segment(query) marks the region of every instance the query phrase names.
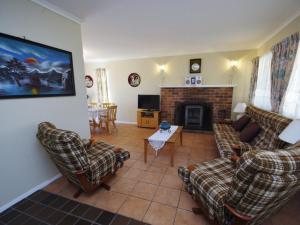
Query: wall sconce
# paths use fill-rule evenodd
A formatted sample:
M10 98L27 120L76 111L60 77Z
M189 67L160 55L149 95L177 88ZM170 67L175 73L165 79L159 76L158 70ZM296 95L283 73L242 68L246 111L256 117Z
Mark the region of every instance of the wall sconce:
M239 64L239 61L237 60L230 60L229 64L231 68L238 68Z
M161 72L165 72L166 70L166 65L165 64L161 64L160 66L159 64L159 69Z

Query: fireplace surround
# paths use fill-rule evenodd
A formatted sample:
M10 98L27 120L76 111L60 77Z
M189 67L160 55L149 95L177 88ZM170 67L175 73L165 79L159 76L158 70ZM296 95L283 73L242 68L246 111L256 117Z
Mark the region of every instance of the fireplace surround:
M231 117L232 101L234 85L203 85L199 87L169 86L161 87L161 119L166 120L174 124L178 123L178 116L175 115L177 108L179 104L200 104L205 105L210 113L209 125L206 126L211 129L212 123L217 122L223 121L225 119L230 119ZM207 122L207 119L202 120ZM204 112L205 115L205 109Z

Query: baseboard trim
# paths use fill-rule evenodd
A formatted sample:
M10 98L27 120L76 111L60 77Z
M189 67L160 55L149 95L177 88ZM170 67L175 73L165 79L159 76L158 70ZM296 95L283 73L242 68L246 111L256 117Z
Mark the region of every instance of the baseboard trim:
M137 125L137 122L125 121L116 121L117 124L128 124Z
M55 175L57 176L52 177L52 178L45 181L32 188L26 192L17 197L11 201L7 203L0 207L0 213L7 209L13 205L27 197L33 193L43 188L55 180L61 177L62 175L60 174Z

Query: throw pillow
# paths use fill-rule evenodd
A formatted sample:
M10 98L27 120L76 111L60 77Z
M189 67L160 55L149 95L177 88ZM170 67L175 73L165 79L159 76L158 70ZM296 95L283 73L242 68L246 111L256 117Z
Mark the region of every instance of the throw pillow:
M250 117L246 115L243 116L237 120L232 123L233 128L237 131L241 131L249 122L250 121Z
M257 136L261 129L258 124L254 122L251 122L241 131L240 136L240 140L243 142L250 142Z

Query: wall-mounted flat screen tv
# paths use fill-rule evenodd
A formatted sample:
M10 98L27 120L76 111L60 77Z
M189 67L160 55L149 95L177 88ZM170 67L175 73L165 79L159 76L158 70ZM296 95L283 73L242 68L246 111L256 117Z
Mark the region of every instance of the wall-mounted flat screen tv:
M45 45L20 38L1 33L0 34L0 99L6 98L35 97L62 96L68 96L75 95L75 89L73 68L72 53L67 51Z
M138 95L138 107L139 109L150 110L159 111L160 109L160 95Z

